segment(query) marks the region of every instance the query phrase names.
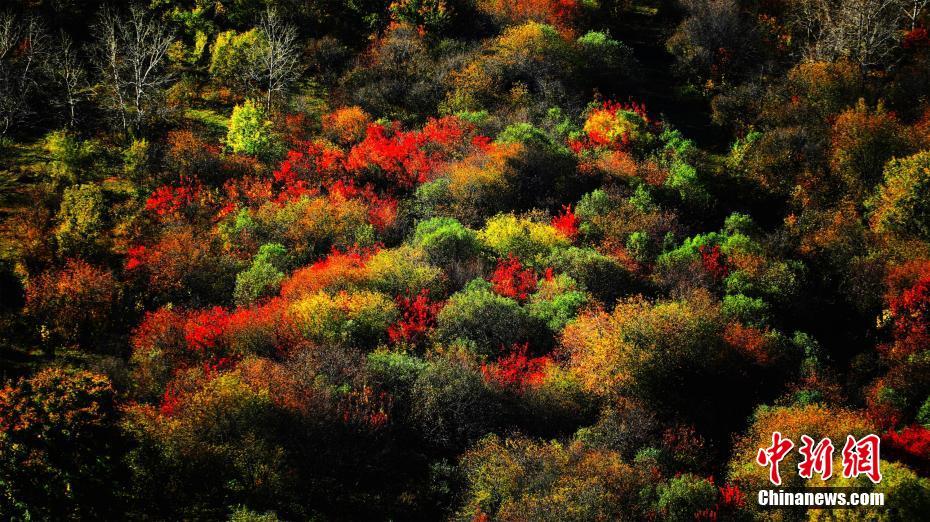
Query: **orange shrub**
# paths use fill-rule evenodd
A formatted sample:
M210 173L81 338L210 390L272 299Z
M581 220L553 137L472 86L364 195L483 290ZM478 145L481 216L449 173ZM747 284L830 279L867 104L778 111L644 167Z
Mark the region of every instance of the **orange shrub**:
M478 0L477 5L478 9L507 24L515 24L530 21L550 24L563 29L569 29L581 12L581 3L577 0Z
M334 141L343 145L347 145L358 142L364 137L366 129L371 122L371 116L358 106L351 106L337 109L323 116L322 123L324 134Z
M51 269L42 273L28 284L26 290L26 302L27 312L46 328L53 341L77 343L86 348L98 348L105 334L110 330L112 314L120 294L120 285L109 270L91 265L84 261L72 259L61 269Z
M281 289L281 296L290 299L295 299L312 294L324 289L332 291L344 290L355 287L363 283L368 277L365 268L365 262L369 256L369 253L354 251L343 253L336 251L323 259L309 266L294 271L291 276L282 282Z

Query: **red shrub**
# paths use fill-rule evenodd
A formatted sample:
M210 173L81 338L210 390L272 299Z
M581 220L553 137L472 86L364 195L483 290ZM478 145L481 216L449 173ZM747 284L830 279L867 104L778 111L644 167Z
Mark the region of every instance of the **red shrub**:
M288 151L286 159L280 164L278 169L273 173L278 194L277 199L281 201L290 201L295 200L304 195L312 195L318 192L322 186L329 185L346 176L342 166L344 162L344 153L339 149L327 144L318 142L309 142L304 151Z
M901 432L890 431L882 436L883 448L894 458L898 459L923 474L930 472L930 430L922 426L914 425L904 428Z
M391 342L407 342L416 344L425 340L428 331L435 326L436 317L443 305L441 302L432 302L429 297L428 289L423 289L414 297L397 296L396 301L397 305L401 312L402 316L400 320L389 327L388 332Z
M363 187L371 182L386 192L406 191L418 184L429 180L438 166L449 159L467 143L466 134L471 133L472 127L456 117L451 116L430 120L420 131L403 131L397 122L389 127L370 122L364 130L364 138L345 152L332 144L321 142L310 142L304 151L290 151L274 175L280 189L279 199L290 200L306 193L322 189L334 190L337 183L351 182ZM347 144L355 140L349 139L354 132L340 139Z
M178 186L165 185L156 189L146 201L145 207L147 211L152 212L161 218L175 218L193 211L197 205L205 203L205 194L199 181L191 178L183 178Z
M923 277L912 286L906 289L889 303L894 322L895 336L898 341L896 351L903 349L904 354L909 354L926 347L930 337L930 277Z
M213 249L215 245L210 238L198 232L192 227L167 227L156 242L145 247L144 252L138 248L133 251L137 254L133 269L146 277L150 293L163 292L183 294L189 293L190 287L196 285L200 288L206 288L218 283L225 274L223 259ZM131 257L126 263L133 262Z
M221 307L216 307L196 312L189 317L184 328L185 339L190 349L200 353L208 353L217 348L223 334L229 323L230 314Z
M422 129L419 139L425 148L427 148L430 152L439 153L445 156L452 152L460 147L466 133L471 131L471 127L457 117L451 116L446 116L439 119L430 119Z
M401 131L396 125L390 132L383 125L371 124L366 131L365 139L350 150L346 162L346 168L351 172L370 170L379 171L385 179L401 189L409 189L420 183L427 181L433 166L432 160L422 147L421 135Z
M223 186L223 190L225 194L225 204L234 206L256 206L273 199L273 193L271 180L267 178L252 176L245 176L232 178L226 181Z
M338 201L356 199L364 202L368 208L368 221L379 231L383 231L392 225L397 216L398 200L390 195L380 196L369 183L360 189L352 180L337 180L328 190L330 196Z
M723 486L719 487L720 499L720 507L727 511L735 511L743 508L746 504L746 496L744 492L734 485L730 484L726 484Z
M127 259L125 265L125 270L133 270L143 265L145 260L146 248L143 244L138 246L129 248L127 252Z
M61 341L87 343L89 348L91 342L98 341L94 337L98 334L105 334L113 311L119 295L119 284L110 270L99 268L81 260L70 259L62 269L51 269L43 272L29 282L26 289L26 311Z
M575 21L580 14L582 2L575 0L481 0L478 4L481 9L495 17L500 18L512 24L517 24L529 20L550 24L564 31L570 31Z
M584 125L585 134L582 138L569 141L569 147L578 154L588 150L599 149L626 150L631 145L633 137L629 134L633 130L628 123L622 123L627 120L627 116L619 113L632 113L639 117L650 131L658 131L658 125L650 120L643 105L635 102L625 103L606 101L600 107L593 110L589 113Z
M177 369L189 366L195 362L195 354L188 350L184 335L187 314L169 307L164 307L152 312L147 312L143 320L133 332L131 339L134 383L142 394L154 397L161 393Z
M523 389L529 386L536 386L544 380L547 367L553 362L549 356L544 356L531 358L527 355L528 349L528 343L514 345L511 351L506 357L500 359L495 363L487 363L482 365L482 374L487 382L509 388Z
M184 333L185 315L171 308L161 308L153 312L146 312L144 319L134 331L130 341L135 355L146 357L155 353L167 354L179 352L185 342Z
M203 362L202 368L206 379L211 379L220 373L235 368L237 359L233 357L221 356L214 356Z
M894 367L890 373L877 379L865 389L867 407L866 416L871 424L883 430L891 430L900 425L904 416L899 406L890 401L887 396L883 391L887 389L894 389L893 383L896 381Z
M922 27L918 27L905 33L902 46L906 49L916 49L930 46L930 37L926 28Z
M693 426L689 425L678 425L667 429L663 432L662 439L662 446L670 452L678 460L693 464L699 464L705 461L706 442Z
M291 143L298 142L307 138L310 134L313 128L312 119L308 118L306 113L301 112L297 113L286 114L282 123L283 133Z
M159 413L164 416L170 417L175 413L181 402L181 394L173 386L168 386L165 391L162 397L161 403L159 407Z
M230 314L226 325L224 338L228 344L231 353L238 356L252 354L267 356L276 355L281 355L288 349L298 345L300 336L293 328L293 324L289 321L286 313L287 301L280 298L274 298L260 305L237 309Z
M173 170L183 176L195 175L208 176L215 174L219 167L221 150L219 146L206 142L189 130L170 131L167 136L167 144L166 159Z
M743 325L739 323L730 323L725 326L723 337L725 342L758 364L763 365L769 363L769 354L767 350L769 343L764 331L757 328Z
M362 429L377 429L385 426L389 420L390 411L393 405L393 398L385 392L377 392L367 385L361 389L349 392L343 396L337 407L345 424L352 425Z
M508 258L499 260L497 266L490 279L493 291L503 296L519 300L526 300L529 294L536 290L538 281L535 271L531 268L524 269L519 259L512 255Z
M715 282L720 282L729 275L730 271L725 254L721 252L720 247L715 245L714 247L701 246L699 250L702 264L705 269L713 278Z
M564 205L561 213L553 218L551 224L555 228L563 235L572 240L576 238L579 232L579 220L575 214L574 214L570 205Z
M715 521L720 519L725 520L737 520L741 518L737 515L746 505L746 495L737 487L731 484L726 484L723 486L718 487L719 498L714 507L700 511L695 514L695 520ZM709 481L713 482L713 477L709 477Z
M472 146L482 151L487 152L491 147L493 143L491 138L487 136L482 135L478 135L473 137L471 142Z

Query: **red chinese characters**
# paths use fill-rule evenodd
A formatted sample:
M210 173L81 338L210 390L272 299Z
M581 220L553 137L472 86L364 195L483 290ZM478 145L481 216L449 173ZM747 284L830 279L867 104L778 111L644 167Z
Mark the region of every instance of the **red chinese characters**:
M878 483L881 479L879 451L880 447L880 440L877 435L871 434L856 440L852 435L848 435L846 443L842 451L843 467L843 477L848 478L853 478L863 474L867 476L873 483Z
M879 483L882 478L880 470L880 438L876 435L870 434L858 439L849 434L842 450L842 474L844 478L854 478L864 474L874 483ZM822 480L827 480L833 476L833 457L835 448L830 438L824 438L817 442L809 435L801 435L801 445L798 450L802 458L797 465L799 477L806 479L812 479L815 473L819 474ZM756 460L759 465L769 467L769 479L775 485L781 485L782 481L779 468L780 463L794 447L794 442L777 432L772 433L772 444L768 447L759 449Z
M772 437L772 445L767 448L761 448L758 453L756 460L759 465L764 466L769 466L770 481L776 485L781 485L781 478L779 468L779 464L791 450L795 444L789 439L783 438L780 432L773 432Z
M834 449L832 442L829 438L823 438L815 446L812 438L803 434L801 438L802 444L799 450L804 459L798 464L799 474L802 478L811 479L814 472L819 473L822 480L828 480L832 475L832 464Z

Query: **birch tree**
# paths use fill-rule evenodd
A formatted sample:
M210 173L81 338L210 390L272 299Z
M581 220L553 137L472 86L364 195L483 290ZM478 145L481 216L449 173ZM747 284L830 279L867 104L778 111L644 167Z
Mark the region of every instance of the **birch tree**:
M57 39L56 45L48 62L49 75L55 80L56 86L60 89L57 103L67 111L68 127L73 127L77 121L76 112L78 104L86 98L88 93L87 76L84 63L81 59L77 47L69 35L62 31Z
M864 69L887 66L894 63L901 36L901 22L907 13L909 2L925 3L929 0L798 0L792 3L790 22L809 43L809 54L812 59L827 60L848 59L859 64ZM915 11L919 17L920 7Z
M302 72L300 61L300 48L298 42L298 35L296 27L283 20L275 8L269 8L262 16L259 22L259 30L265 42L258 55L256 66L252 68L255 83L261 86L265 95L265 110L270 112L273 104L276 99L286 93L291 84L297 80Z
M920 17L923 11L927 6L930 0L910 0L904 4L904 14L910 25L910 29L913 30L917 27Z
M110 107L117 115L124 131L131 134L137 134L148 120L160 114L164 106L158 102L163 89L171 82L172 76L167 67L167 52L174 39L173 33L166 24L148 14L144 8L136 5L130 8L126 16L122 16L107 8L102 13L97 28L97 64Z
M818 51L826 57L833 59L844 57L852 60L864 68L872 68L890 63L900 41L899 24L901 17L902 0L843 0L832 9L823 10L827 17L823 24L824 32L818 44Z
M25 121L32 112L30 105L30 97L37 92L39 85L39 72L41 64L46 57L48 37L41 22L35 17L22 18L10 12L0 13L0 136L4 135L12 128Z

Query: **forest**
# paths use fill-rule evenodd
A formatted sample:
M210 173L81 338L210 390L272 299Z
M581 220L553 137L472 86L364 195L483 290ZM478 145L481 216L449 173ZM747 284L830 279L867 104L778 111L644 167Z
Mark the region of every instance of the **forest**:
M0 3L0 520L454 521L734 521L927 520L930 502L930 0L139 0L6 0ZM887 506L840 509L760 507L757 494L773 487L832 487L884 493ZM847 474L848 440L880 437L872 475ZM796 445L780 459L780 485L764 462L777 434ZM834 446L813 474L802 439Z

